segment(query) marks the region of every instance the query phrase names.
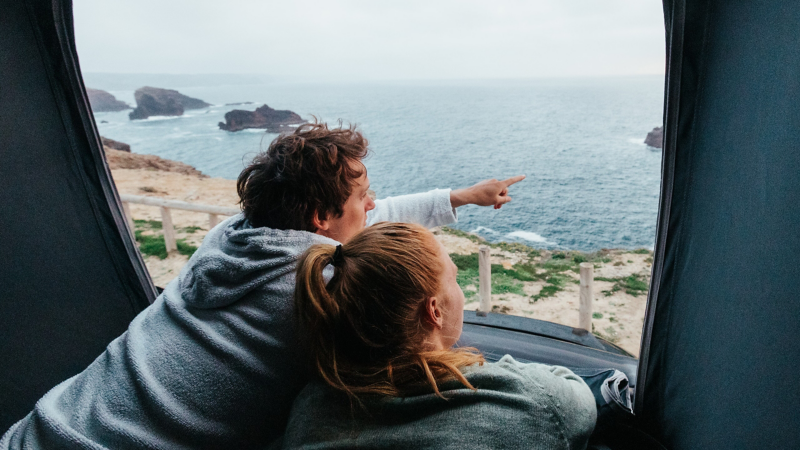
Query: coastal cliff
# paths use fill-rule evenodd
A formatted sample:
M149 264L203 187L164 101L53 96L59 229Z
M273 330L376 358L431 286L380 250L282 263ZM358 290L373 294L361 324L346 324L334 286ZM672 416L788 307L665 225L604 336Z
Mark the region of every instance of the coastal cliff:
M130 120L146 119L151 116L178 116L183 115L184 110L205 108L211 105L201 100L184 95L175 90L150 87L145 86L136 90L134 94L137 106L129 115Z
M264 129L268 132L273 133L280 133L292 131L297 127L291 126L306 123L299 115L291 111L285 110L276 110L265 104L254 111L238 110L233 110L225 114L225 121L218 124L221 130L234 132L249 128Z
M130 153L131 151L130 145L128 144L111 139L101 136L101 141L104 148L108 147L109 148L116 150Z

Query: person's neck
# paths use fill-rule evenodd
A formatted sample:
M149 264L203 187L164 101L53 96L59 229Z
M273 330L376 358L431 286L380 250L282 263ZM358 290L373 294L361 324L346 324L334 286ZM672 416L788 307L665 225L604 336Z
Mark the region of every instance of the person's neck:
M446 348L441 330L437 328L432 330L424 340L424 348L428 351L436 351L445 350Z

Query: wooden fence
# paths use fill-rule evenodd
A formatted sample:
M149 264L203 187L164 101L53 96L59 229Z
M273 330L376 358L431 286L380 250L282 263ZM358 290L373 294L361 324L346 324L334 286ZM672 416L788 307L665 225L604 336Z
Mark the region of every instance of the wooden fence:
M579 316L579 328L592 332L593 298L593 272L594 268L593 264L584 262L579 265L580 269L580 293ZM479 247L479 296L480 300L479 313L485 314L492 311L491 290L491 273L490 248L484 245Z
M177 245L174 227L170 210L172 209L184 210L202 213L207 213L209 217L209 230L220 222L219 216L232 216L238 214L240 210L236 208L197 204L174 200L162 199L163 198L131 195L120 195L125 216L131 232L135 229L129 206L132 203L159 207L161 215L164 238L167 252L170 253L177 250Z
M233 216L241 211L236 208L197 204L153 197L130 195L120 195L126 219L131 232L135 230L129 204L139 204L160 207L165 244L168 253L176 251L177 247L175 232L170 210L174 209L205 213L209 215L209 230L219 223L219 216ZM580 263L580 288L579 327L591 333L593 308L593 263ZM489 246L479 246L479 291L480 303L479 312L484 314L492 311L491 292L491 273L490 250Z

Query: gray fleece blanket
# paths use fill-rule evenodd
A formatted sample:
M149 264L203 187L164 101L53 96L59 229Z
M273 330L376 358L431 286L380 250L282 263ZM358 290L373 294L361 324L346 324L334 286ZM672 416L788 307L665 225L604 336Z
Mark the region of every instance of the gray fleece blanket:
M296 260L313 243L338 243L314 233L252 228L240 214L215 227L178 276L155 302L132 321L127 332L112 342L86 370L52 389L36 405L31 413L16 424L0 439L0 449L139 449L223 448L230 449L263 448L283 433L292 401L305 383L292 325L292 301ZM449 191L439 190L423 194L380 200L368 223L383 220L415 221L432 227L456 220L449 202Z

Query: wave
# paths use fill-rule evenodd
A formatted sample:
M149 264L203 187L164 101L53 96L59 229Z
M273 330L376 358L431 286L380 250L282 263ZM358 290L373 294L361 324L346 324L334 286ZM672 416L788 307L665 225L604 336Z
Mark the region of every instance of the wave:
M143 120L149 121L153 121L170 120L178 119L185 116L150 116Z
M555 245L555 243L548 240L544 237L534 232L518 230L507 234L507 237L523 239L532 242Z
M482 226L478 226L478 227L470 231L472 233L479 233L483 232L487 233L496 234L498 233L494 230L490 228Z
M253 128L245 128L247 129L239 130L239 132L254 133L263 134L267 134L267 132L265 129Z
M645 145L646 145L643 138L628 138L627 141L634 144Z

